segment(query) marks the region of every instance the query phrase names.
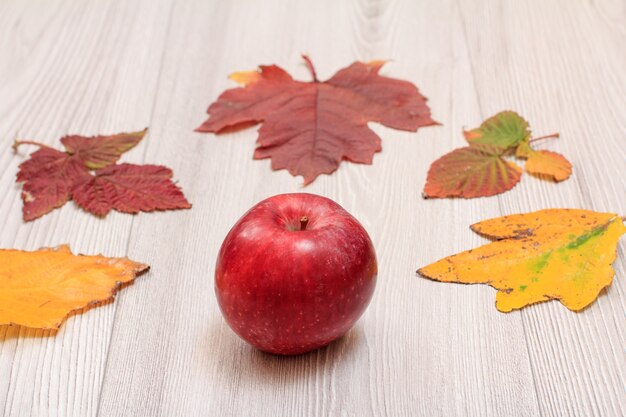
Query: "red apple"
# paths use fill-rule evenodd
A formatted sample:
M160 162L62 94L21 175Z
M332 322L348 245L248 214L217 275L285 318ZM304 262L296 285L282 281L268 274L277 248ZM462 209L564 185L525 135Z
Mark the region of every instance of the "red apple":
M374 291L377 274L377 264L375 252L368 234L356 219L332 200L312 194L296 193L273 196L255 205L235 224L226 237L218 255L215 277L215 287L218 301L226 321L239 336L260 350L277 354L299 354L325 346L343 335L351 328L367 307Z

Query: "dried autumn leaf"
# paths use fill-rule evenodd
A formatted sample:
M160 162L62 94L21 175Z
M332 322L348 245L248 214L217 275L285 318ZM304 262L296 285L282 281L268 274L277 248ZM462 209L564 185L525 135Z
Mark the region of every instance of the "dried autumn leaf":
M560 154L545 150L541 150L537 151L531 148L527 141L518 146L515 156L526 159L525 170L530 173L542 177L547 177L556 182L562 181L568 178L571 174L572 167L570 162Z
M522 140L530 136L529 123L514 111L503 111L491 117L482 123L480 127L462 133L470 144L477 144L495 146L505 149L517 146Z
M485 145L481 146L473 146L456 149L440 158L433 163L428 173L427 182L424 190L426 197L458 197L469 198L499 194L514 187L519 181L521 177L521 169L515 164L505 160L499 154L500 148Z
M21 164L17 177L17 182L24 182L22 191L23 209L23 217L25 221L33 220L65 204L71 197L71 189L76 182L89 178L90 174L88 170L81 161L66 153L49 148L42 148L32 154L30 159Z
M517 184L521 177L521 169L515 164L504 159L504 156L515 154L518 158L528 159L525 169L531 174L552 179L557 182L567 179L571 172L571 164L562 155L548 151L535 151L529 144L534 141L560 136L556 134L530 139L530 132L528 122L516 113L511 111L503 111L489 118L477 128L462 132L470 146L456 149L433 162L429 170L424 190L424 198L436 198L457 197L468 198L492 196L507 191Z
M618 240L626 231L622 219L616 214L574 209L551 209L502 217L481 222L471 226L472 230L495 241L480 247L445 258L418 270L419 274L427 278L439 281L471 284L476 283L488 284L497 289L496 308L503 312L508 312L535 303L557 299L570 310L578 311L593 303L601 290L611 284L614 273L611 265L615 259Z
M305 60L313 78L312 82L295 81L287 72L276 66L261 66L259 71L236 73L229 77L244 87L226 90L208 109L209 118L196 131L221 133L263 122L257 141L258 145L254 155L255 159L271 158L273 170L286 169L293 175L302 175L306 185L322 174L329 174L336 170L343 159L371 165L374 153L381 151L380 138L367 126L368 121L377 122L392 128L415 132L419 127L437 124L431 117L426 101L415 86L409 82L380 76L379 71L384 62L379 60L368 63L357 62L338 72L326 82L319 82L311 61L304 55Z
M0 250L0 325L19 325L32 328L45 329L58 329L63 321L73 312L113 299L121 285L132 282L137 275L147 270L149 266L123 258L110 258L99 256L73 255L67 245L54 249L42 249L32 252L16 250Z
M123 153L133 148L145 136L147 129L141 131L105 136L86 137L74 135L62 137L61 141L66 149L66 153L32 141L16 141L14 148L25 143L41 147L29 159L21 164L17 177L17 182L24 182L22 194L23 203L23 217L25 221L33 220L61 206L71 199L76 200L82 208L99 216L104 216L112 209L129 213L158 210L182 209L191 207L179 188L171 181L172 173L169 168L151 165L144 166L123 164L114 165ZM95 175L90 172L97 168Z
M545 150L539 150L541 151L536 151L529 156L525 166L526 171L532 174L540 176L545 176L549 177L556 182L560 182L568 178L571 174L572 167L570 162L560 154Z
M88 169L100 169L115 163L118 161L122 154L133 148L140 142L147 132L147 128L141 131L129 133L123 133L115 135L87 137L76 135L66 136L60 139L68 153L81 160Z
M72 190L73 200L82 208L98 216L106 216L112 209L127 213L137 213L141 211L167 210L191 207L180 190L171 180L173 174L170 169L162 166L146 165L120 164L107 167L97 171L89 180L75 186Z

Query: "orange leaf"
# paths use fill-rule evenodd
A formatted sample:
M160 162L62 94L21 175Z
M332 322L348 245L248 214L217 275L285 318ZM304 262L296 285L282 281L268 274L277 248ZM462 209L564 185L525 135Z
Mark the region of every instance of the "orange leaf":
M47 248L32 252L16 250L0 250L0 325L19 325L32 328L49 329L58 329L66 317L73 312L112 299L122 284L131 283L138 274L147 270L149 266L123 258L108 258L100 255L96 256L74 255L66 245L53 249Z
M534 175L548 177L557 182L563 181L571 175L572 165L565 157L558 153L541 149L540 151L534 151L529 154L525 166L526 171Z
M488 284L497 289L496 308L505 313L531 304L556 299L571 310L578 311L593 303L602 289L611 284L614 273L611 266L616 257L616 251L619 238L626 230L621 218L615 214L573 209L549 209L530 213L513 215L492 219L473 225L471 230L495 240L486 245L445 258L418 270L419 274L427 278L439 281L471 284L476 283Z

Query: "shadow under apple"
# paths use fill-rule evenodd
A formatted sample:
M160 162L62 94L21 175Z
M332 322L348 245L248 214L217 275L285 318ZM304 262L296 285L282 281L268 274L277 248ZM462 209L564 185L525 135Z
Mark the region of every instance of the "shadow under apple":
M217 320L213 320L207 336L213 339L204 346L212 346L212 352L201 349L207 355L212 358L213 365L218 367L217 371L219 375L230 375L230 378L236 379L243 385L267 384L276 385L295 383L299 380L306 379L319 372L326 374L336 369L341 368L342 364L354 364L357 356L362 355L366 347L362 330L359 322L343 336L326 346L313 351L297 355L283 356L263 352L248 344L237 336L221 317ZM217 353L214 349L217 341Z

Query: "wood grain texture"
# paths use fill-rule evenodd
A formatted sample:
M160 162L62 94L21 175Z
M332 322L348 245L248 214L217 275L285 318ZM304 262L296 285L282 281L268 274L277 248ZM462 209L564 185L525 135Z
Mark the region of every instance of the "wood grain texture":
M553 301L508 314L495 311L493 290L484 286L457 286L420 279L413 273L419 266L485 242L467 226L488 217L552 207L577 207L626 214L626 77L626 9L622 1L437 1L363 0L310 2L166 0L160 1L38 1L0 0L0 166L8 167L0 173L0 247L34 248L69 243L80 252L132 257L153 267L109 305L72 317L57 334L0 326L0 416L170 416L174 415L271 416L626 416L625 244L619 245L615 283L587 310L575 315ZM325 349L292 359L261 354L239 340L222 320L213 292L213 270L219 245L232 224L255 202L279 192L313 192L335 199L362 222L373 238L380 263L379 286L368 310L350 334ZM334 175L323 176L305 188L285 171L271 172L269 161L252 161L255 128L220 137L195 132L209 103L232 84L226 77L229 73L275 62L302 80L309 78L299 56L310 53L322 79L355 60L392 59L382 72L414 82L427 97L440 127L423 128L417 133L400 132L371 124L383 140L383 152L375 156L373 167L344 163ZM124 157L126 161L169 165L195 208L188 211L133 215L115 213L100 221L70 204L35 222L21 223L20 188L13 183L17 167L30 149L14 154L10 145L16 136L54 144L65 133L92 134L151 128L143 143ZM422 200L421 192L430 162L464 142L460 132L502 109L515 109L529 120L536 135L560 131L561 138L539 146L565 154L575 164L572 179L556 185L525 176L515 189L498 197L470 200Z

